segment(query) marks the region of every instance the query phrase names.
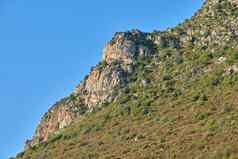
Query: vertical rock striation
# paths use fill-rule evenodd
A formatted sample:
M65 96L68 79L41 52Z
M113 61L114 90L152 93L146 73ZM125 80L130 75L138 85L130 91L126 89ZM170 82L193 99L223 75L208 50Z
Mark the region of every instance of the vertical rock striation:
M117 94L117 88L125 87L129 83L128 78L133 71L133 66L136 62L136 58L143 56L151 56L154 51L154 43L150 39L147 33L140 32L139 30L131 30L133 31L117 33L112 40L108 43L103 51L103 56L102 60L96 67L92 68L91 72L76 88L74 92L70 96L63 99L55 104L43 117L40 123L32 140L27 141L26 148L30 147L39 143L44 142L53 134L59 130L69 125L75 118L79 118L81 116L85 113L93 111L94 108L98 107L104 103L113 101Z

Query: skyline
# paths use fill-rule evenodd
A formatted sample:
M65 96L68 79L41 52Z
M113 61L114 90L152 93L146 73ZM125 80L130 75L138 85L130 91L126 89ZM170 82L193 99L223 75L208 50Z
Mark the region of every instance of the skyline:
M23 149L24 141L32 136L39 121L43 114L58 100L65 96L69 95L84 76L89 73L91 67L95 65L100 61L102 49L105 45L112 37L115 32L128 30L136 28L144 31L163 30L169 27L172 27L188 18L190 18L201 5L203 1L201 0L194 2L187 0L173 0L164 1L158 2L154 0L140 3L133 1L128 2L124 0L112 4L108 0L92 3L91 1L85 2L79 2L75 0L68 2L54 0L50 1L43 0L39 2L35 2L28 0L22 0L9 3L6 1L2 1L0 15L1 23L0 30L1 34L0 41L0 52L3 56L0 60L0 70L1 76L0 89L0 104L3 108L0 117L1 124L0 145L0 158L4 158L12 156Z

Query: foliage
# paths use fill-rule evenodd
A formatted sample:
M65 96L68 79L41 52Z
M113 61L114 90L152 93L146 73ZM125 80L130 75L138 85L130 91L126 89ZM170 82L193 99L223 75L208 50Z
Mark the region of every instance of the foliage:
M238 144L234 139L237 138L238 120L237 98L238 82L238 72L227 74L226 71L231 65L237 64L238 57L237 50L237 39L233 37L230 40L228 35L220 30L224 29L231 30L228 22L233 20L233 16L237 16L237 9L225 0L222 0L214 6L205 7L201 10L199 16L186 21L174 28L163 32L156 31L148 34L153 38L160 35L160 41L155 49L156 53L152 56L146 57L141 57L136 60L133 73L128 79L129 83L126 87L118 90L119 94L115 100L101 109L92 113L87 113L69 126L53 136L46 142L31 148L24 152L17 155L16 159L35 159L40 158L49 159L56 158L85 159L96 158L101 159L122 158L129 159L133 158L144 159L170 158L225 159L237 158L238 154L237 150ZM104 62L100 63L96 68L112 67L120 64L116 61L110 66ZM194 32L183 45L179 38L188 36L187 30ZM222 62L218 61L221 56L228 60ZM73 101L78 97L70 96L69 99ZM212 32L216 29L220 34ZM214 12L208 12L211 7ZM151 44L143 44L149 47ZM229 17L224 18L227 14ZM218 37L221 33L222 37Z

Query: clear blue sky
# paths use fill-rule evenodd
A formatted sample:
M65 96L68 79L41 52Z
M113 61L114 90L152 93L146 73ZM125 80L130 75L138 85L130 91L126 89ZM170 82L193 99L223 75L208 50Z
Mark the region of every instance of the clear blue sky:
M0 0L0 105L1 109L0 114L0 159L5 159L13 155L22 150L25 140L31 137L41 117L54 102L70 93L79 82L101 58L101 51L105 44L112 36L116 31L124 31L135 28L145 31L159 30L174 26L185 19L191 17L194 13L201 5L204 0L122 0L118 1L106 0L67 0Z

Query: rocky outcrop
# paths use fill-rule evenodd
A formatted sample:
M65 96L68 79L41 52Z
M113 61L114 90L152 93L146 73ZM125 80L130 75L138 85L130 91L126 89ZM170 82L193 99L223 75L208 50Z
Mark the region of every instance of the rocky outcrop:
M96 67L96 68L92 70L91 74L76 88L75 93L77 95L81 95L81 97L89 109L92 109L99 104L112 101L113 97L112 95L114 91L115 88L118 87L126 85L127 72L121 68L120 67L120 66L107 65L103 68L100 68Z
M92 70L89 76L83 81L81 83L76 89L75 94L81 96L85 104L90 109L100 104L105 102L109 102L113 100L115 93L115 88L123 87L126 86L129 81L127 81L128 78L133 71L133 66L136 62L138 57L145 56L149 56L153 54L154 50L154 46L153 41L149 40L147 34L139 31L140 30L131 30L133 31L126 32L116 33L114 37L106 46L103 51L103 57L101 62L94 68Z
M68 125L76 118L80 116L85 113L87 109L83 103L82 99L78 96L70 95L70 96L63 99L58 102L50 108L48 112L44 115L38 127L32 140L28 140L26 143L26 149L35 145L39 143L44 142L53 134L58 130L63 128Z
M149 38L148 34L141 32L138 30L133 30L130 32L124 32L116 33L115 37L108 44L105 48L103 52L103 62L104 60L109 64L110 64L115 61L118 61L124 64L128 65L133 63L138 56L148 56L152 54L154 50L150 47L153 45L153 40L152 42Z
M238 40L238 25L237 21L238 13L236 9L238 2L237 0L207 0L200 11L191 19L173 29L168 29L167 31L161 32L145 33L138 30L134 30L126 32L122 32L116 33L112 40L107 44L103 51L102 61L98 65L92 69L91 73L79 84L71 96L68 97L55 104L43 117L32 140L27 142L27 146L32 146L38 143L46 141L49 137L60 129L70 124L75 118L79 118L86 113L90 112L104 103L113 101L117 95L117 90L128 85L130 77L133 73L137 60L141 57L153 56L156 47L161 49L165 48L180 49L188 45L188 47L193 46L204 49L218 45L222 47L229 42ZM142 85L147 85L148 82L142 80Z
M175 34L179 36L181 40L184 44L188 44L189 41L191 44L206 48L206 47L219 45L220 47L224 47L228 42L234 41L238 39L238 29L237 31L238 24L237 22L238 18L237 14L238 2L237 0L206 0L203 6L195 15L195 16L188 20L183 24L177 27L179 28L174 30L177 32Z
M94 108L98 107L104 103L113 101L117 94L117 88L124 87L129 83L128 78L133 72L133 66L136 62L137 58L141 56L151 56L154 52L154 45L153 41L149 38L148 34L141 32L138 30L131 30L133 31L117 33L112 40L108 43L103 51L103 56L102 60L96 67L92 68L91 73L77 86L75 90L69 97L65 98L57 103L45 114L40 123L32 140L27 141L26 148L30 147L41 142L45 142L49 137L51 135L68 125L76 118L78 118L85 113L91 112Z

